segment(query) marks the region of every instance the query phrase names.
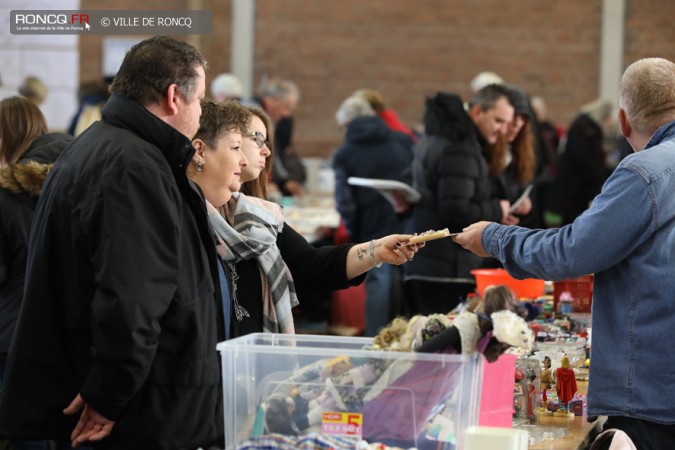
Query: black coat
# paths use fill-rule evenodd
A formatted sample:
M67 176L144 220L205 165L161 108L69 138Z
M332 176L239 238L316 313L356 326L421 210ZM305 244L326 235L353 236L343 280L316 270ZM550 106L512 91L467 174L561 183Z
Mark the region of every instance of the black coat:
M103 121L95 123L64 151L47 179L36 212L30 242L24 302L10 354L0 412L2 431L15 438L51 438L67 441L80 415L66 416L61 412L79 392L88 404L116 424L111 433L96 448L169 449L206 447L223 444L223 413L219 356L214 348L224 335L214 240L209 231L204 199L188 179L185 170L195 150L188 139L137 103L121 96L112 96L103 110Z
M413 164L413 187L422 194L422 200L413 208L409 232L419 232L449 228L449 232L456 232L473 223L483 220L500 222L502 215L499 200L491 195L491 184L486 160L483 153L478 131L464 109L459 97L449 94L440 94L428 101L425 116L426 135L422 137L416 148ZM449 239L442 239L429 243L417 253L413 260L404 265L405 279L417 279L425 281L473 281L471 270L480 266L483 259L463 249Z
M8 353L20 307L23 291L30 229L36 205L49 169L60 153L72 140L72 136L54 133L40 136L34 139L30 146L17 162L0 168L0 353Z
M371 178L404 181L405 173L409 169L412 162L412 139L402 133L392 131L383 120L375 116L368 116L355 119L348 125L344 144L336 150L333 161L333 168L335 172L335 188L336 206L344 221L352 242L364 242L394 233L404 232L402 218L396 213L389 201L373 188L351 186L346 182L349 177Z
M556 178L553 187L553 197L552 210L562 215L562 225L571 223L588 208L590 203L600 192L604 183L610 174L605 163L605 153L603 149L604 134L599 124L586 114L581 114L573 122L568 131L564 152L558 162Z
M304 302L305 294L322 293L346 288L363 282L365 274L348 281L346 273L346 258L352 244L337 246L314 247L292 228L288 224L284 224L283 231L277 236L277 246L293 277L294 284L301 307ZM233 337L263 331L263 320L262 287L259 268L255 260L247 260L236 263L238 291L243 293L238 298L240 305L246 309L250 316L238 322L232 313L232 323Z

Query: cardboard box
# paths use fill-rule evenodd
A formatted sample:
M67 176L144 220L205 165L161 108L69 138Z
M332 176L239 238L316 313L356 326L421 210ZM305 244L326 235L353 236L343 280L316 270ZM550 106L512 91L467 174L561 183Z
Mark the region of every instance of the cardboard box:
M218 344L222 359L226 449L233 449L244 442L272 432L290 436L302 436L314 431L325 437L356 442L362 439L405 448L416 447L453 445L458 449L462 449L464 433L468 427L478 423L479 404L483 359L479 355L472 356L367 350L363 348L373 343L371 338L331 336L287 335L259 333L241 337Z

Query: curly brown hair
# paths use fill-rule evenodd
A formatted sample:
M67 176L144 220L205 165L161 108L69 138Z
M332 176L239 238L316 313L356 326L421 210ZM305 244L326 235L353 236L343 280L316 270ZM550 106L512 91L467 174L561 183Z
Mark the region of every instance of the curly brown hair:
M244 134L250 125L251 117L250 112L236 100L229 100L219 104L210 99L202 99L201 104L202 114L200 118L200 126L194 138L203 140L209 147L216 147L218 141L225 133L232 132L239 132Z

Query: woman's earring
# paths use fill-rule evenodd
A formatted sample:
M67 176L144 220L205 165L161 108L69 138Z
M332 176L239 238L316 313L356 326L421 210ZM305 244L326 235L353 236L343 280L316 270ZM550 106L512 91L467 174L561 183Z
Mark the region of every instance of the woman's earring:
M196 163L196 168L197 172L202 172L204 167L204 163L200 161Z

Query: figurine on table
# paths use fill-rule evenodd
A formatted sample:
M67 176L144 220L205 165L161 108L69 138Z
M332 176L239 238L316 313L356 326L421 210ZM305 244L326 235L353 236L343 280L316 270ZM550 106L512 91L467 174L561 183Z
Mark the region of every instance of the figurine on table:
M574 414L569 411L569 403L574 397L577 390L576 377L574 371L570 367L568 356L564 355L561 360L561 367L556 370L556 378L557 382L556 387L557 394L561 405L560 410L554 414L558 416L569 416L574 417Z
M547 390L551 388L551 360L549 356L545 356L543 362L543 368L541 371L540 379L542 395L542 404L546 406L547 400Z
M535 371L529 367L525 372L526 384L526 404L527 402L526 412L528 420L533 423L536 423L535 409L538 408L538 395L536 389L535 381L537 376Z

